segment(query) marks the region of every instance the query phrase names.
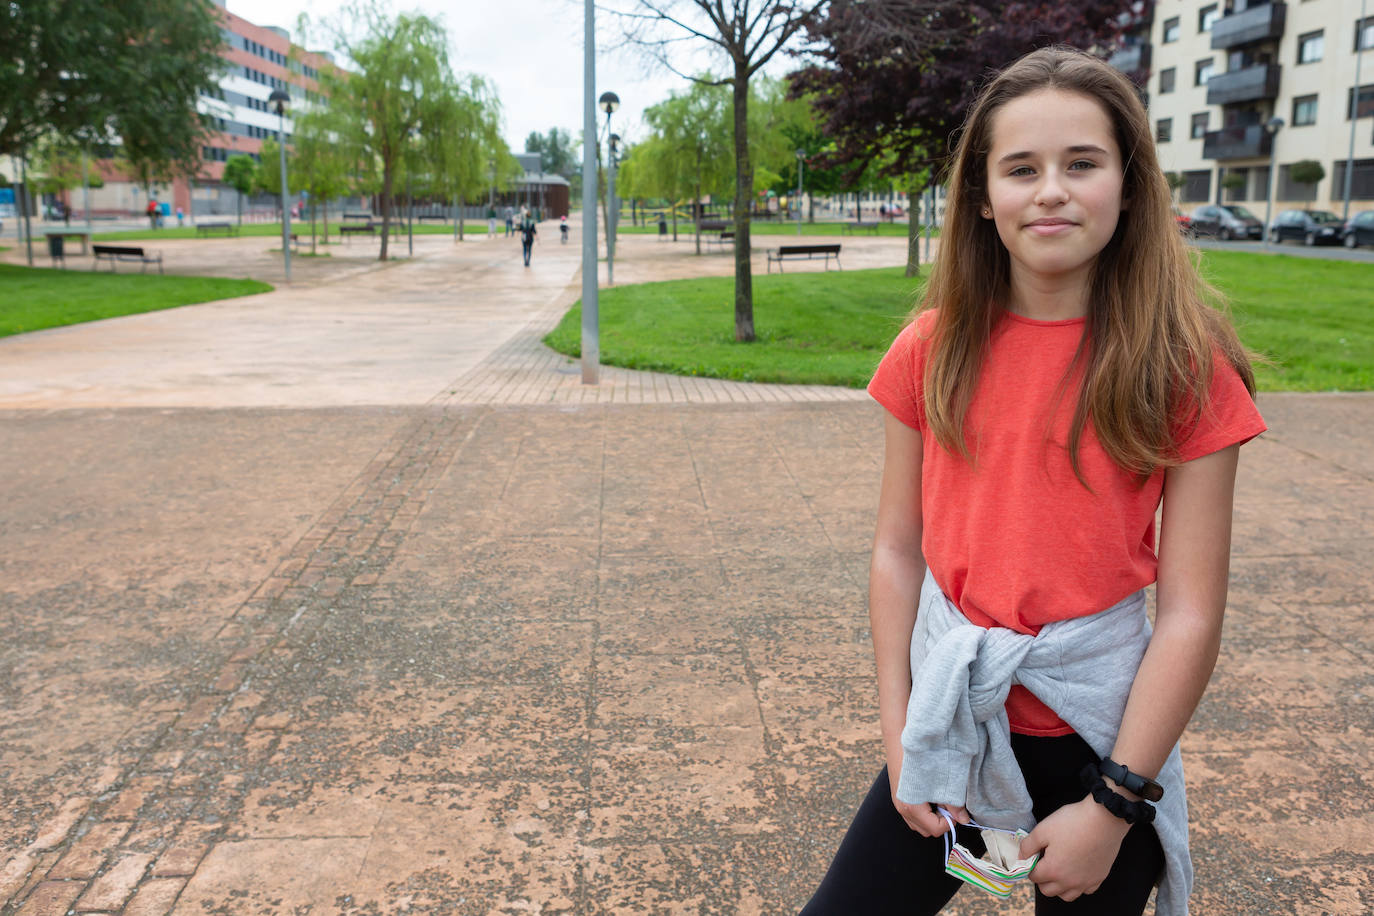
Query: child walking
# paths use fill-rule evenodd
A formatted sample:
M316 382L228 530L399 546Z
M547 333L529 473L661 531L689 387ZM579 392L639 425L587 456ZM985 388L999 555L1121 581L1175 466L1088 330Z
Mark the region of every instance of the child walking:
M1010 854L1033 866L1037 914L1140 914L1156 884L1159 916L1186 914L1192 880L1183 774L1177 745L1215 666L1226 599L1233 490L1240 445L1266 429L1253 401L1253 373L1234 331L1209 300L1170 215L1170 195L1135 86L1104 62L1069 48L1031 52L991 80L971 109L954 154L940 253L917 311L880 364L868 390L886 409L884 467L870 575L870 613L886 761L804 914L936 914L957 891L983 846L969 822L1028 834ZM1154 630L1146 617L1144 588L1157 583Z

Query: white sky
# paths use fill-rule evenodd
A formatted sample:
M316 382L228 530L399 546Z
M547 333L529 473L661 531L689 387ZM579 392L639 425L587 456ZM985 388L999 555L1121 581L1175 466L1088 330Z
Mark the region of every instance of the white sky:
M482 74L495 84L503 109L506 139L513 152L523 152L525 139L532 130L544 133L555 126L568 130L576 146L583 121L583 0L392 0L392 12L419 11L441 19L451 37L450 59L454 72ZM651 69L634 50L611 48L620 33L611 14L597 9L598 49L596 95L611 89L621 98L622 108L613 116L612 129L633 143L642 136L642 109L665 99L671 90L685 91L686 81L661 68ZM227 0L227 10L259 26L283 26L299 44L296 26L299 14L306 11L312 19L333 18L344 0ZM599 113L598 130L604 130L604 113ZM699 68L711 65L707 58L700 58ZM783 70L795 65L783 61Z

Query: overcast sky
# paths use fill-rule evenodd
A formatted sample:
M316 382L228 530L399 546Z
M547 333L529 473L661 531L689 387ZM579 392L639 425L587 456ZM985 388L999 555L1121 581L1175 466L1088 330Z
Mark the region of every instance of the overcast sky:
M525 138L532 131L546 132L555 125L568 131L576 143L583 120L583 0L392 0L393 11L420 11L441 19L452 39L451 62L454 72L481 74L495 83L503 108L506 139L515 153L523 151ZM613 129L632 143L642 135L642 109L665 99L671 90L685 90L685 80L661 69L651 69L634 51L610 47L618 35L612 15L598 9L597 26L599 30L596 95L611 89L622 99L622 107L613 118ZM314 19L334 17L343 0L226 0L229 11L257 25L285 27L297 42L296 19L304 11ZM681 64L688 71L710 65L706 57ZM790 66L784 61L768 70L781 72Z

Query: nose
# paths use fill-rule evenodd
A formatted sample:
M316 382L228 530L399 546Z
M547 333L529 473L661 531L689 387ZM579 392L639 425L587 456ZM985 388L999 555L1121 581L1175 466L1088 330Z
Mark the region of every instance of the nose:
M1056 207L1066 202L1068 198L1067 189L1061 176L1052 170L1048 170L1037 191L1034 202L1039 206L1046 207Z

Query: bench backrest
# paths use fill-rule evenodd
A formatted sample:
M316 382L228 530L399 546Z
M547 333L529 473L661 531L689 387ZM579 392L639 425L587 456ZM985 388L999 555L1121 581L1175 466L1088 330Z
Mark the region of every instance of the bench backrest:
M144 248L140 247L107 245L95 244L92 251L96 254L126 255L144 257Z
M778 255L797 254L805 254L828 253L838 254L841 249L841 245L837 244L822 244L820 245L780 246L778 250Z

